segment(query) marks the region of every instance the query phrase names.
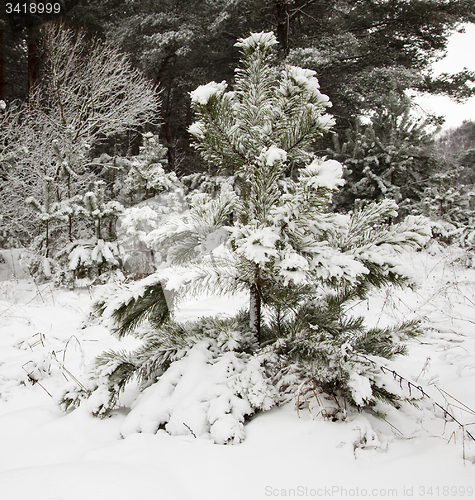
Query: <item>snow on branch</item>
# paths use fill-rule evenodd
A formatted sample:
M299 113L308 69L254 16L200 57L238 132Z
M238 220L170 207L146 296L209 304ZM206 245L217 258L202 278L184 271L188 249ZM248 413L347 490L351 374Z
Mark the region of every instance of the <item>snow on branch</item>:
M196 90L190 92L191 102L202 105L206 105L211 97L213 95L222 93L226 90L227 84L224 80L219 84L213 81L207 84L199 86Z
M240 38L235 44L236 47L242 48L244 52L256 50L267 51L274 45L279 44L273 32L261 32L259 33L252 33L249 37L245 38Z

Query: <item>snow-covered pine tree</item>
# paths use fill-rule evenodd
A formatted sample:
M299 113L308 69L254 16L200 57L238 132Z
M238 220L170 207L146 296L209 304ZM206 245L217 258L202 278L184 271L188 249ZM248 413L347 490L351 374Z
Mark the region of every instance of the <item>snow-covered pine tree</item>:
M433 117L416 118L410 97L393 91L383 98L376 109L368 116L362 117L356 124L356 128L347 130L344 138L334 135L334 148L327 151L330 156L346 166L345 176L346 184L337 197L337 206L350 210L356 201L367 202L390 198L396 201L401 209L421 200L423 192L432 174L441 168L441 163L435 150L434 134L438 129Z
M115 223L118 216L123 210L123 206L115 200L106 201L104 181L96 181L92 190L87 192L84 196L82 202L77 204L76 213L85 220L86 224L94 224L94 237L88 240L75 240L57 254L57 258L65 264L69 272L75 278L88 278L93 280L106 273L118 271L122 267L123 251L116 241L115 228ZM74 278L69 277L69 281Z
M71 210L70 204L58 202L56 196L54 180L50 177L44 177L43 194L42 200L32 196L28 197L25 201L37 218L44 232L37 237L32 247L35 255L29 264L30 272L41 279L51 279L53 270L56 265L52 258L52 236L54 231L57 227L58 223L67 221Z
M173 172L166 174L164 167L167 165L167 149L159 142L159 137L149 132L143 134L143 144L140 148L138 156L132 158L128 174L125 183L129 193L140 193L145 196L146 201L150 197L172 187L173 183L176 182L176 176Z
M118 229L118 239L126 252L125 269L130 277L142 277L151 273L155 268L155 256L146 243L146 237L148 233L157 228L170 213L183 212L184 198L183 187L179 182L174 172L167 172L167 149L161 144L158 136L146 131L142 136L142 143L136 156L115 159L116 163L124 168L127 173L122 183L119 198L126 200L132 205L125 209L119 220Z
M303 380L288 381L289 370L312 382L316 389L339 393L358 406L374 404L378 397L394 403L396 396L384 388L384 383L372 364L405 351L401 342L419 332L417 323L409 323L385 330L365 328L364 319L349 317L348 306L355 297L365 297L370 289L392 283L403 284L409 281L396 253L423 245L430 233L424 218L411 216L398 224L388 224L388 219L395 216L397 205L391 199L371 204L347 216L328 211L333 194L343 183L340 163L317 158L311 152L314 141L332 126L333 120L326 113L330 100L321 93L313 71L289 66L277 70L272 64L272 48L277 43L273 33L255 33L237 43L243 53L233 92L226 92L226 83L209 83L192 92L192 105L199 119L190 128L199 151L224 173L233 174L233 187L212 196L201 193L193 197L190 210L149 235L149 244L168 248L168 266L153 275L100 301L96 309L111 320L119 337L131 333L144 341L142 347L131 353L108 352L98 358L91 379L91 404L97 414L104 414L117 403L120 391L136 374L143 385L151 385L126 420L126 431L154 431L163 425L171 434L188 432L175 421L184 414L178 400L172 401L174 393L193 395L201 421L193 433L210 433L217 442L240 441L244 417L258 409L266 409L279 400L272 385L289 389L295 397ZM176 323L167 306L167 290L177 297L195 293L233 293L246 290L249 295L249 309L230 319L204 319L185 324ZM205 391L200 384L181 383L188 368L197 379L202 374L213 385ZM202 371L204 365L227 367L220 376ZM81 400L74 390L62 398L66 406ZM233 391L222 393L222 383Z
M191 92L192 104L198 119L189 129L195 140L195 145L205 159L218 167L221 172L235 175L235 191L238 196L236 206L232 208L236 224L233 231L233 239L238 246L240 275L247 281L250 291L251 330L259 337L261 322L261 303L268 279L270 257L266 254L265 245L273 247L277 240L281 240L280 261L286 262L285 245L271 212L278 204L282 191L278 184L290 170L304 164L311 164L313 157L309 151L314 142L334 124L333 119L325 111L331 105L327 96L320 93L318 82L312 71L293 66L286 66L280 73L273 65L271 49L277 42L272 33L258 33L240 41L236 44L242 51L241 67L236 70L236 80L233 92L225 92L226 82L217 83L212 82ZM327 193L323 193L323 199L342 181L328 187ZM316 159L313 169L316 174L320 168ZM261 256L251 255L256 250Z

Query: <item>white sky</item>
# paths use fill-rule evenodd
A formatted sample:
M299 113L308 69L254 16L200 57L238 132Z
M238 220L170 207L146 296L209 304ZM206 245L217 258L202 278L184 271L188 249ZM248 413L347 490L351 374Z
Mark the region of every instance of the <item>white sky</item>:
M466 68L475 72L475 25L465 25L465 33L455 33L449 40L447 57L440 61L434 64L434 70L436 74L445 72L454 73L462 70ZM431 97L418 97L416 101L424 110L434 112L438 115L445 115L446 121L443 128L451 128L456 127L461 124L464 120L471 120L475 121L475 97L473 97L463 104L458 104L448 98L439 96Z

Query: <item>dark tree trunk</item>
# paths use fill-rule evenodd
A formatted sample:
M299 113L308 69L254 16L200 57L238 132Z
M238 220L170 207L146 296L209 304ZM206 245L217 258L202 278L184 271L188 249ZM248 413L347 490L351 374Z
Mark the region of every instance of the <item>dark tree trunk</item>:
M275 6L274 15L277 26L276 29L276 36L284 56L288 55L290 47L289 39L290 37L290 29L291 23L295 22L300 16L305 14L305 10L316 3L320 3L320 10L322 14L327 10L331 8L333 1L327 0L308 0L299 5L296 5L285 0L275 0ZM291 7L292 4L293 10Z
M46 220L46 239L45 243L46 249L46 255L45 253L46 258L49 258L49 222L50 221Z
M256 337L259 344L261 341L261 295L258 283L252 283L250 290L250 330Z
M289 39L290 17L290 7L288 3L284 1L277 0L275 4L275 16L277 24L276 33L277 39L284 54L284 55L288 55L289 47Z
M159 82L163 74L164 68L168 65L170 60L172 62L168 84L166 102L164 107L162 107L162 119L163 117L162 132L166 142L168 154L167 153L168 164L168 168L171 172L175 170L175 147L172 129L173 101L172 97L173 91L176 56L177 55L173 54L167 58L159 72L159 77L157 77L157 82Z
M39 54L37 42L37 28L32 26L28 27L28 89L29 95L33 91L35 86L38 79Z
M4 1L0 0L0 100L6 101L6 77L5 64L6 64L5 57L5 50L4 46L5 42L5 28L4 30L6 20L5 7Z

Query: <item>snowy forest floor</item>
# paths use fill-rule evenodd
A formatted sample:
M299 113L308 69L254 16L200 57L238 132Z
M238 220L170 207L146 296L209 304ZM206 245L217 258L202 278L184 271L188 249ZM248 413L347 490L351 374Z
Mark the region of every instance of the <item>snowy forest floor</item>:
M133 347L135 340L119 341L111 336L104 325L89 320L90 307L99 289L58 290L49 284L36 285L22 273L18 251L3 251L0 266L0 467L0 498L7 500L95 500L104 499L177 500L260 499L278 497L329 498L365 497L384 498L454 498L475 496L475 443L441 408L457 418L471 434L475 436L475 270L462 266L456 250L434 247L430 251L408 254L407 261L418 277L419 286L415 291L390 289L379 293L363 303L355 304L355 312L365 316L369 324L382 326L398 320L418 318L424 322L425 334L409 343L409 353L390 366L406 379L397 381L407 391L407 380L423 389L433 398L421 400L419 408L405 404L400 411L388 407L387 415L380 419L370 412L352 413L346 421L331 422L291 404L255 415L245 426L246 440L240 445L215 445L208 439L189 436L172 437L161 429L156 435L134 434L122 440L119 432L127 410L118 410L102 421L91 416L84 405L69 414L61 413L53 397L68 377L80 380L88 363L103 350ZM207 298L183 306L178 317L186 318L223 311L232 312L243 303L236 299ZM32 385L30 376L41 380Z

